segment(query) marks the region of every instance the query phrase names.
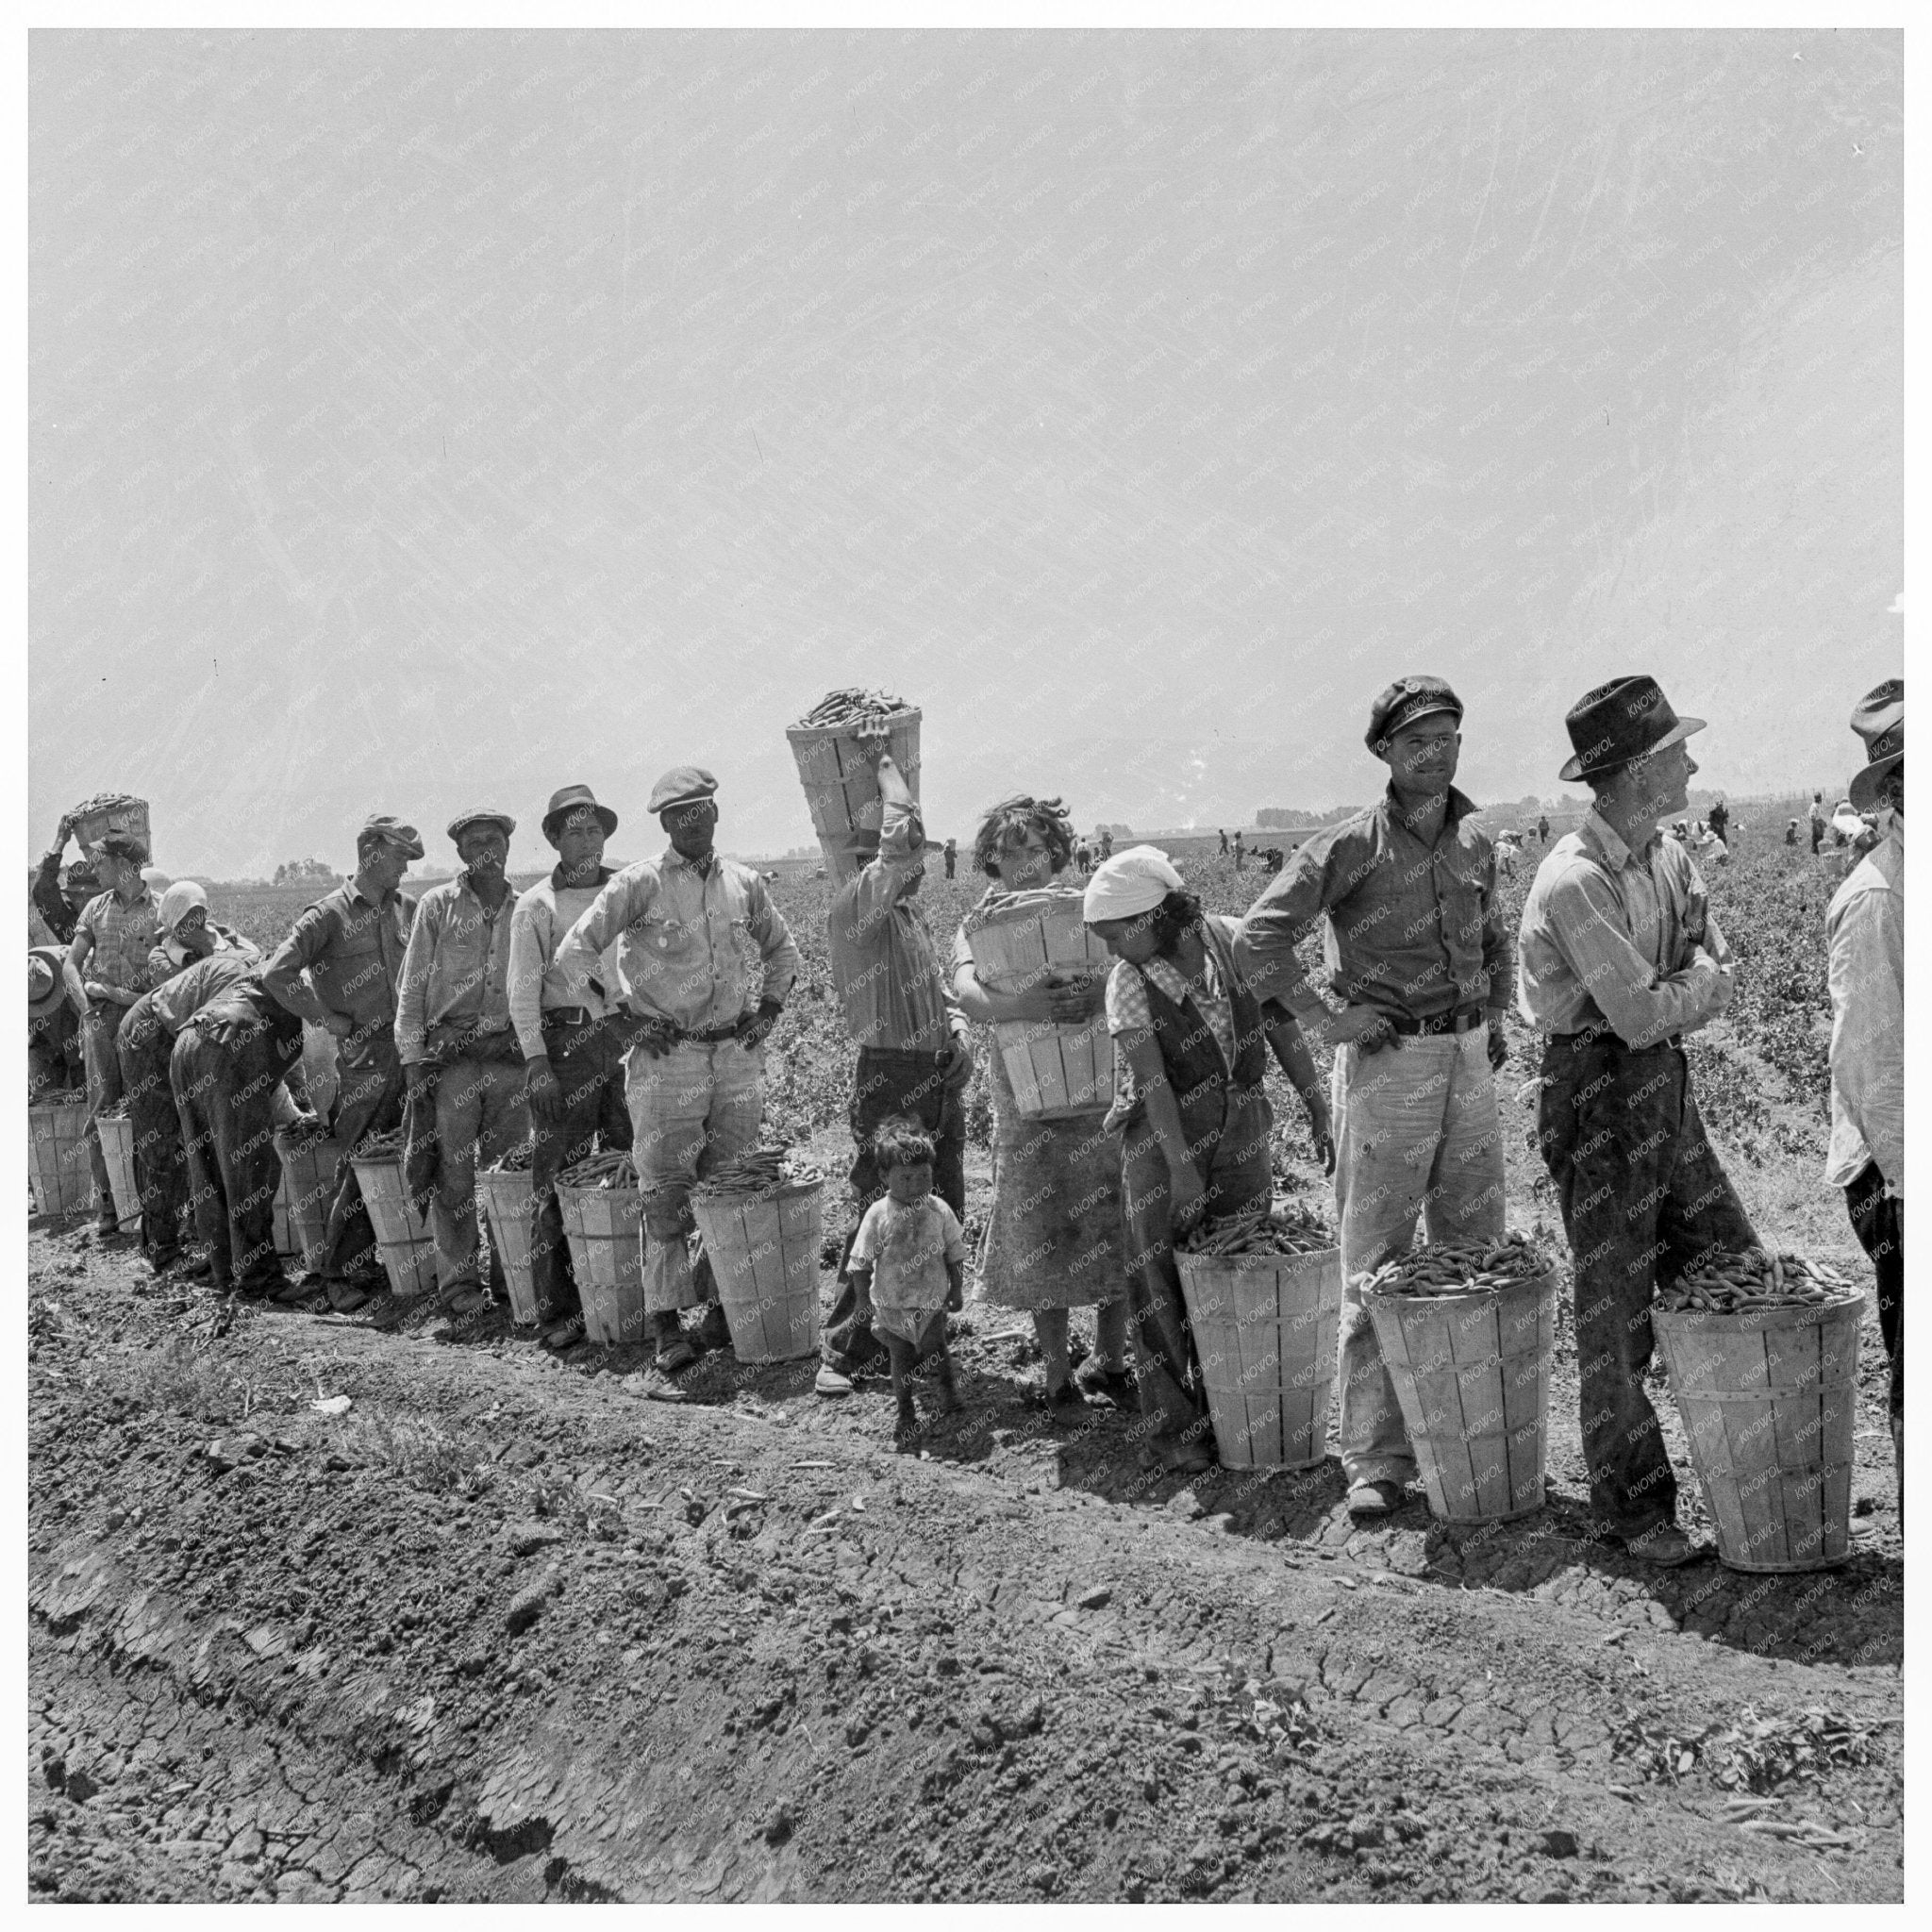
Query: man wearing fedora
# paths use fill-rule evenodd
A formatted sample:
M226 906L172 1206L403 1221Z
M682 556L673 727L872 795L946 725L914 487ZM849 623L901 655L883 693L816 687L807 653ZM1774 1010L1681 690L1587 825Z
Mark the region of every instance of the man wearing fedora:
M29 948L29 1018L28 1023L29 1104L33 1106L55 1092L85 1087L85 1068L78 1016L70 1005L62 973L62 954L58 947Z
M1877 841L1840 886L1827 912L1828 982L1834 1013L1830 1056L1832 1123L1825 1176L1831 1185L1844 1190L1852 1225L1874 1268L1880 1329L1890 1360L1889 1418L1895 1449L1900 1513L1903 1521L1904 906L1903 680L1890 678L1868 692L1852 713L1851 727L1863 742L1867 761L1848 788L1852 805L1872 817Z
M1420 675L1397 679L1374 701L1365 742L1391 773L1381 802L1307 840L1253 905L1242 924L1236 957L1256 991L1336 1048L1332 1106L1335 1185L1344 1282L1340 1335L1341 1454L1352 1513L1379 1516L1399 1506L1417 1464L1357 1277L1410 1248L1421 1219L1432 1239L1495 1236L1504 1230L1504 1156L1493 1074L1507 1052L1501 1024L1514 984L1511 938L1502 916L1494 844L1472 816L1477 808L1455 787L1463 707L1446 681ZM1324 924L1325 988L1345 1003L1332 1013L1295 955L1296 944L1319 921Z
M322 1269L331 1308L345 1314L359 1309L383 1281L373 1229L350 1156L363 1137L391 1130L400 1121L405 1084L393 1034L397 985L416 903L399 891L409 863L425 850L414 827L389 814L368 818L358 835L355 876L303 910L292 930L262 969L262 983L290 1012L326 1029L338 1041L338 1086L330 1121L337 1155L337 1188L329 1218ZM285 1292L292 1299L303 1293L298 1283Z
M453 1314L476 1313L491 1298L479 1284L475 1181L479 1147L486 1165L526 1139L529 1128L522 1058L510 1020L507 982L513 897L505 871L515 820L498 809L475 808L459 813L446 827L463 867L454 877L425 891L417 907L397 986L395 1038L410 1106L422 1115L433 1105L436 1176L430 1212L440 1301ZM492 1252L492 1275L501 1277L501 1261Z
M593 1139L605 1148L629 1148L632 1142L623 1057L626 1028L608 1015L607 996L617 989L615 953L606 953L594 973L570 981L558 967L557 953L565 935L615 874L604 861L605 841L618 829L618 815L579 783L554 793L541 827L558 857L553 871L520 895L510 924L508 994L510 1018L524 1060L525 1091L532 1125L531 1274L544 1346L559 1352L584 1340L585 1328L555 1188L558 1173L591 1153Z
M697 1351L680 1329L679 1309L708 1303L695 1340L700 1346L728 1347L729 1331L707 1258L694 1269L688 1256L691 1184L756 1143L762 1111L763 1046L800 967L796 947L758 873L714 851L717 780L703 768L684 765L660 777L648 802L671 841L663 855L636 862L610 878L558 947L555 964L565 986L587 982L615 942L624 1008L639 1024L626 1055L627 1094L642 1202L644 1302L660 1377L689 1366Z
M1591 690L1565 717L1574 754L1558 775L1588 784L1594 800L1580 827L1559 840L1541 865L1522 913L1519 953L1522 1014L1545 1033L1537 1133L1558 1199L1573 1257L1583 1442L1599 1526L1644 1560L1667 1566L1689 1560L1694 1548L1674 1523L1675 1481L1642 1378L1653 1351L1650 1307L1658 1286L1710 1253L1752 1246L1757 1239L1704 1132L1680 1037L1722 1013L1732 995L1731 952L1708 910L1706 888L1688 848L1657 834L1660 820L1686 809L1693 763L1686 741L1705 721L1676 716L1654 678L1627 675Z

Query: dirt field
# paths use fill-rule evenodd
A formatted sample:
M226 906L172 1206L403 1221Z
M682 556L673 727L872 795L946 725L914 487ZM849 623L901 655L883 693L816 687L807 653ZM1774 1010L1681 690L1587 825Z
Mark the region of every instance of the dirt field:
M1837 1572L1744 1576L1706 1559L1655 1575L1591 1537L1567 1314L1560 1325L1545 1512L1476 1531L1433 1525L1418 1497L1384 1527L1352 1527L1335 1462L1297 1475L1220 1471L1188 1485L1138 1472L1121 1415L1096 1407L1078 1432L1049 1427L1024 1322L969 1299L956 1349L968 1412L929 1425L918 1456L893 1456L884 1379L838 1405L812 1396L809 1363L750 1371L708 1356L677 1408L640 1402L625 1382L641 1356L589 1348L558 1364L491 1311L459 1324L422 1311L393 1336L325 1314L224 1307L199 1283L153 1284L125 1246L37 1222L29 1234L30 1894L38 1898L1895 1899L1902 1895L1902 1557L1875 1322L1865 1334L1853 1557ZM1822 1188L1822 913L1838 868L1765 844L1711 876L1714 904L1742 958L1739 1009L1693 1050L1714 1132L1761 1232L1870 1277L1837 1199ZM774 1050L770 1120L842 1173L845 1055L824 977L823 884L790 878L776 890L808 958ZM1511 1222L1560 1240L1541 1166L1527 1144L1530 1037L1515 1031L1507 1075ZM1277 1091L1282 1185L1318 1192L1294 1104ZM1189 868L1214 907L1241 908L1258 883L1217 861ZM275 939L299 903L260 896L215 912ZM1693 1533L1709 1533L1662 1381L1656 1390ZM933 923L948 938L971 882L933 880ZM971 1220L984 1212L984 1143L971 1150Z

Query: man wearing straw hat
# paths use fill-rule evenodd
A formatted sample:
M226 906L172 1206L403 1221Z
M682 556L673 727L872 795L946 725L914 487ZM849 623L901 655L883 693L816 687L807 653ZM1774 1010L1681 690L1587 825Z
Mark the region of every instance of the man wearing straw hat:
M758 872L714 852L717 780L705 769L684 765L660 777L647 803L671 840L663 855L633 863L610 879L558 948L556 966L567 984L590 979L607 949L617 941L624 1009L641 1024L626 1055L628 1101L642 1203L644 1307L654 1337L660 1376L691 1365L698 1346L727 1347L730 1335L708 1258L693 1269L687 1251L691 1182L756 1143L762 1111L763 1046L801 964L796 946ZM707 1310L694 1339L683 1336L677 1311L704 1303Z
M1834 1013L1830 1058L1832 1125L1825 1175L1830 1185L1843 1189L1853 1227L1875 1270L1879 1326L1890 1360L1889 1422L1894 1443L1901 1522L1903 1518L1904 926L1904 858L1903 679L1889 679L1867 693L1852 713L1851 727L1863 742L1867 761L1848 789L1853 807L1871 815L1877 841L1839 887L1827 913L1828 979Z
M1650 1309L1658 1284L1710 1253L1754 1246L1757 1238L1707 1138L1694 1102L1681 1035L1719 1016L1732 997L1732 959L1688 848L1657 834L1660 821L1685 809L1694 764L1685 741L1706 723L1675 714L1654 678L1626 675L1590 691L1565 717L1574 754L1558 776L1589 785L1594 800L1580 827L1559 840L1541 863L1524 908L1520 934L1521 1011L1545 1033L1537 1132L1557 1195L1573 1257L1583 1442L1599 1527L1644 1561L1673 1567L1695 1553L1674 1518L1676 1485L1642 1375L1654 1351Z
M888 749L889 733L883 722L867 722L854 735L875 755L882 810L882 828L871 836L874 855L835 895L828 915L828 961L849 1035L858 1050L849 1119L857 1148L849 1177L859 1217L886 1191L873 1147L878 1129L891 1115L910 1115L934 1141L933 1191L962 1222L965 1214L963 1094L973 1068L970 1026L941 967L929 929L916 901L924 874L926 843L918 804ZM856 1321L857 1292L845 1264L858 1231L857 1222L847 1235L840 1270L838 1298L822 1338L823 1362L814 1386L822 1396L849 1394L853 1368L881 1352L878 1340Z
M405 1084L394 1038L395 992L416 903L398 890L411 861L425 855L416 828L390 815L373 815L357 835L357 874L305 910L262 971L263 986L291 1012L329 1031L339 1042L338 1087L330 1123L338 1158L338 1182L325 1237L323 1268L329 1304L339 1313L354 1312L379 1290L383 1273L374 1252L375 1237L350 1155L365 1135L389 1131L400 1122ZM299 1284L286 1292L299 1298Z
M439 1294L442 1307L458 1314L476 1313L490 1300L479 1281L475 1181L479 1151L485 1163L498 1158L529 1135L523 1059L509 1018L508 974L514 897L505 873L514 820L499 810L478 808L462 812L446 827L464 867L456 876L425 891L417 908L398 984L395 1035L412 1110L433 1108L436 1178L431 1209ZM492 1275L501 1283L501 1259L491 1252ZM428 1124L420 1117L411 1124L411 1136Z
M109 833L99 844L94 867L105 890L90 900L77 918L62 971L69 999L81 1015L88 1077L89 1117L86 1131L93 1172L97 1238L108 1239L118 1233L118 1223L96 1124L101 1114L123 1098L115 1038L125 1013L157 978L149 958L157 938L158 908L154 895L141 875L148 848L130 833Z
M626 1027L607 1016L607 996L618 985L615 955L608 952L594 974L567 980L556 961L564 936L616 874L604 861L605 841L618 829L618 814L596 801L590 786L567 786L552 795L541 829L558 856L555 869L519 896L510 922L508 1006L524 1060L525 1091L531 1122L531 1275L544 1345L557 1352L583 1341L585 1326L555 1187L558 1173L591 1154L593 1138L608 1148L629 1148L632 1138L623 1058Z
M1494 844L1474 821L1475 805L1452 785L1459 758L1462 703L1443 679L1421 675L1396 679L1373 704L1365 743L1391 772L1382 801L1308 840L1248 910L1236 953L1253 986L1337 1049L1333 1077L1334 1175L1344 1283L1340 1324L1341 1453L1351 1513L1378 1516L1399 1507L1417 1464L1358 1277L1410 1248L1421 1220L1431 1240L1500 1236L1505 1227L1504 1157L1494 1075L1507 1053L1502 1024L1514 983L1513 943L1502 912ZM1327 986L1346 1003L1332 1015L1303 970L1294 947L1318 920L1324 923Z

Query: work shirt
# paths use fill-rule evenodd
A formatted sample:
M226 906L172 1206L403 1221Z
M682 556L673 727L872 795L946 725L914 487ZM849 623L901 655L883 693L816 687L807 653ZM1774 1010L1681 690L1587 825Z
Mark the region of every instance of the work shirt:
M31 903L41 915L54 940L63 946L71 942L76 926L77 916L61 891L59 877L63 854L58 848L44 855L38 865L30 889Z
M392 891L377 905L352 879L306 908L261 973L262 982L276 1000L296 1015L325 1027L333 1014L350 1018L362 1040L389 1031L396 1012L395 991L416 903Z
M76 921L75 933L88 932L93 940L92 953L81 970L83 979L141 993L153 985L156 976L147 958L158 941L158 905L152 891L145 884L133 903L125 906L113 891L103 892L88 902Z
M1904 1178L1903 961L1905 923L1902 830L1893 830L1853 870L1835 893L1827 914L1828 984L1834 1012L1830 1054L1832 1122L1826 1170L1826 1182L1840 1189L1856 1179L1868 1162L1875 1162L1889 1192L1902 1197Z
M206 928L214 935L216 955L229 950L242 954L251 964L260 960L260 952L254 942L231 927L210 921ZM158 985L194 963L193 956L186 954L178 960L170 952L166 941L151 949L148 958L155 984Z
M259 958L251 947L244 955L240 949L226 948L212 953L171 975L149 994L148 1007L171 1036L176 1035L188 1020L212 998L245 980L259 977Z
M912 895L924 867L924 837L916 807L891 800L885 803L878 855L835 894L828 917L829 967L849 1035L861 1047L940 1054L968 1026L941 970L926 919Z
M443 1021L473 1023L480 1033L501 1032L509 1029L507 978L515 895L508 892L492 911L474 891L465 872L422 894L409 932L396 994L395 1039L403 1064L412 1065L424 1059L427 1031Z
M1375 807L1318 834L1301 846L1252 907L1241 924L1236 956L1240 970L1259 997L1278 1000L1302 1022L1323 1017L1324 1003L1293 950L1318 919L1323 919L1326 988L1348 1004L1368 1006L1393 1018L1427 1019L1485 1004L1497 1018L1510 1000L1514 975L1513 946L1501 914L1493 843L1470 817L1477 808L1452 787L1435 844L1426 846L1403 822L1391 786Z
M608 881L559 946L555 962L568 984L591 975L606 948L618 941L618 968L624 1000L635 1015L668 1021L683 1032L706 1032L732 1026L766 998L781 1002L800 969L798 951L758 873L715 853L703 872L673 849L626 867Z
M582 1008L591 1019L601 1018L607 1009L606 995L618 988L616 951L608 948L593 971L572 978L558 967L556 955L564 937L615 874L614 868L600 867L592 883L566 886L560 864L549 876L527 889L517 898L510 925L507 988L509 1015L525 1059L545 1056L541 1026L541 1012L563 1008Z
M1562 1036L1607 1024L1628 1046L1641 1048L1702 1024L1720 1011L1728 996L1733 956L1709 910L1705 885L1688 850L1675 839L1654 836L1642 853L1632 853L1613 827L1592 808L1577 830L1560 839L1542 862L1524 906L1520 935L1520 1011L1531 1024ZM1693 962L1700 944L1712 963Z

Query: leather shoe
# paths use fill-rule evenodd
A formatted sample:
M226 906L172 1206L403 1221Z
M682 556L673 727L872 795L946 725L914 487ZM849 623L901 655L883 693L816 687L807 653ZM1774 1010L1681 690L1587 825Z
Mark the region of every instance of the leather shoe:
M823 1362L817 1372L814 1384L815 1392L821 1396L834 1397L850 1395L854 1391L851 1378Z
M1347 1493L1346 1506L1351 1515L1369 1516L1386 1515L1400 1507L1404 1499L1404 1487L1391 1479L1357 1482L1351 1486Z
M1684 1531L1673 1523L1665 1522L1632 1537L1624 1539L1626 1553L1641 1561L1660 1568L1674 1568L1690 1561L1697 1555L1697 1549Z

